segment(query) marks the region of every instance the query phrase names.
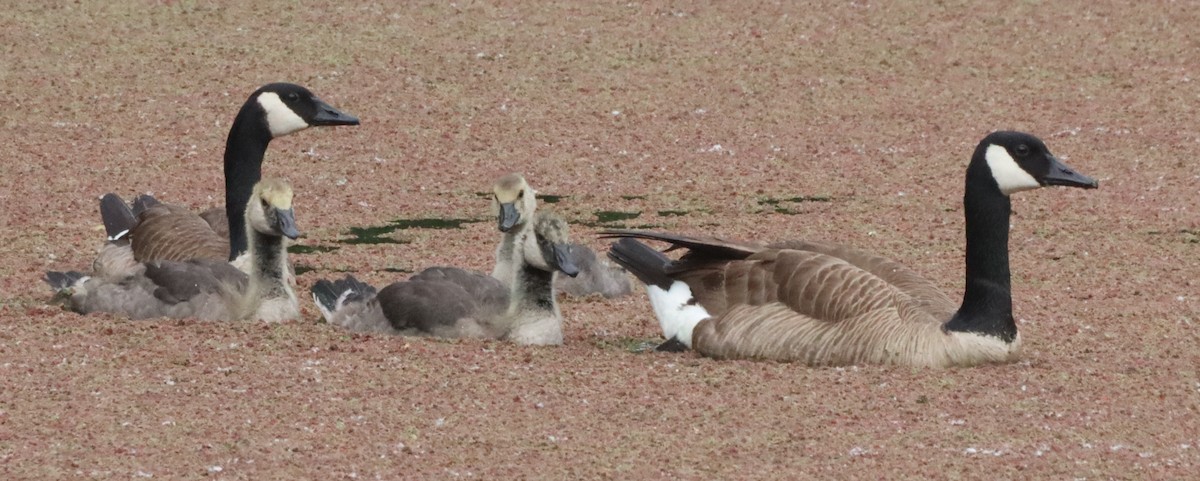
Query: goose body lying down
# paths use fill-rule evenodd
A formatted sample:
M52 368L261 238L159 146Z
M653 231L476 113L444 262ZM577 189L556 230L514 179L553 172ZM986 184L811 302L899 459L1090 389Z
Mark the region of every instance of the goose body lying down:
M282 181L267 178L254 187L244 215L246 229L250 234L248 246L249 275L226 261L201 258L184 261L154 261L134 264L127 274L119 278L86 276L78 272L48 272L46 280L57 292L57 297L70 309L80 313L104 312L119 314L135 319L160 318L194 318L206 320L230 320L253 319L276 321L299 318L298 300L287 278L289 270L285 237L292 239L298 237L292 206L292 188Z
M793 241L766 246L707 237L613 229L601 235L620 238L608 255L635 274L646 285L654 312L670 345L677 344L718 359L755 359L802 362L812 365L840 365L874 363L921 366L963 366L1014 361L1020 355L1021 341L1012 313L1008 248L1010 194L1051 184L1095 189L1098 182L1071 169L1052 155L1040 139L1020 132L996 132L981 140L967 169L964 199L966 227L966 289L959 305L932 283L897 262L852 248L819 242ZM636 239L662 241L687 252L674 261Z
M578 274L572 263L566 222L553 213L540 213L533 225L533 235L523 238L505 237L506 241L517 243L509 250L502 246L500 250L513 253L506 271L498 272L500 278L452 267L437 267L424 270L406 281L393 283L378 291L350 276L335 281L321 280L313 286L313 297L327 322L352 330L402 335L459 338L507 339L520 344L557 345L563 342L561 313L556 302L553 283L556 271L569 275ZM507 284L499 278L511 279Z
M139 263L160 260L185 261L195 259L232 260L244 255L248 247L247 231L243 227L243 215L253 187L260 180L265 152L272 139L313 127L324 126L357 125L359 120L332 107L301 86L287 83L272 83L257 89L242 106L229 131L224 158L226 207L208 209L198 214L183 206L160 203L149 195L140 196L130 205L114 193L107 194L100 200L100 212L109 238L93 265L94 275L102 277L123 277Z

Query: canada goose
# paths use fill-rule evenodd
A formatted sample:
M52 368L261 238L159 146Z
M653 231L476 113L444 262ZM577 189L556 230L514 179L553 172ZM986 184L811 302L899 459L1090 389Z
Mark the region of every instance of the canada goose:
M571 262L567 223L553 213L545 212L538 215L533 230L535 234L513 248L512 272L502 272L496 277L452 267L437 267L426 269L405 281L393 283L378 291L350 276L334 281L320 280L313 287L313 297L327 322L356 331L431 337L507 339L520 344L546 345L563 343L561 315L555 299L553 281L555 270L571 276L579 272ZM504 283L500 278L513 279L511 284Z
M498 229L504 234L496 253L497 262L492 275L508 284L511 280L502 278L502 273L511 273L513 260L512 246L519 244L513 240L525 236L532 227L526 220L534 216L536 208L536 193L520 174L512 173L502 177L494 184L493 209L497 215ZM632 286L625 270L599 259L592 249L582 244L572 244L570 251L573 257L573 263L580 271L578 276L560 279L557 285L558 292L580 297L598 293L607 299L631 294Z
M1098 182L1071 169L1052 155L1041 140L1026 133L1001 131L990 134L979 143L967 169L964 205L966 228L966 288L960 306L930 282L898 263L852 248L817 242L795 241L766 246L719 239L629 230L610 230L601 235L622 238L612 246L609 256L635 274L647 287L649 298L669 345L679 343L709 357L796 361L818 366L875 363L920 366L966 366L992 362L1010 362L1018 358L1022 342L1012 315L1008 246L1010 194L1049 185L1096 188ZM634 239L659 240L688 251L680 259L674 260Z
M117 279L84 275L78 272L48 272L46 279L67 307L79 313L104 312L122 314L134 319L163 317L214 320L237 320L250 318L272 321L299 318L298 299L285 277L289 269L285 238L298 238L292 206L292 188L282 180L266 179L253 186L251 198L245 209L243 226L250 234L247 253L250 263L249 276L225 260L200 258L184 261L154 261L135 264L124 277Z
M181 261L199 258L233 261L246 252L249 243L243 217L253 187L261 177L264 156L270 140L315 126L359 125L359 120L332 107L301 86L287 83L272 83L261 87L252 94L242 106L229 131L224 158L226 204L224 209L215 208L196 214L184 207L162 204L149 196L140 196L132 209L116 194L108 194L101 199L100 210L110 241L115 241L118 247L128 244L136 261L171 260ZM122 259L128 254L105 245L96 263L100 266L126 266ZM102 257L115 255L115 261Z

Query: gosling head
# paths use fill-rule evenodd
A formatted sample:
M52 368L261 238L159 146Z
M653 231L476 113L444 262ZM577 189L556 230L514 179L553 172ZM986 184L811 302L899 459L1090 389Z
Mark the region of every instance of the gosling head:
M280 179L263 179L254 186L251 199L247 206L246 213L246 221L250 229L261 234L278 237L285 236L293 240L299 237L300 233L297 229L292 206L293 190L287 182Z
M1098 187L1098 182L1092 178L1077 172L1053 155L1039 138L1027 133L1011 131L998 131L987 136L980 143L975 152L973 164L983 162L1000 191L1005 195L1046 186L1057 185L1092 189Z
M580 271L574 260L573 248L569 238L569 230L567 222L551 210L538 213L534 229L536 241L536 252L526 252L526 260L529 264L541 269L548 271L556 270L571 277L577 276Z
M519 226L524 225L532 216L536 207L535 193L520 174L514 173L503 176L493 184L493 208L498 220L498 229L502 232L508 232Z
M360 121L357 117L344 113L321 100L305 87L289 83L271 83L263 86L253 93L247 103L258 106L272 138L288 135L311 127L320 126L358 125Z

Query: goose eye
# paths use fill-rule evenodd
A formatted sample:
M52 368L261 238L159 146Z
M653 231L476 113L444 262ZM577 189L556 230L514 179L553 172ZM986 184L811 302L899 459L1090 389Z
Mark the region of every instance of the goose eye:
M518 198L523 198L525 192L524 190L520 190L518 194Z
M1028 155L1031 149L1025 144L1020 144L1014 149L1016 154L1023 156Z
M292 101L296 101L299 100L299 94L295 92L292 92L287 95L288 100Z

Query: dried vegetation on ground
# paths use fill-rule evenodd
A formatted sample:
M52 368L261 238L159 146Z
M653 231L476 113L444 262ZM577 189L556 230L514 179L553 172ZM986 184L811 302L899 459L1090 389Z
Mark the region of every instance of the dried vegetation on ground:
M802 6L764 2L417 2L413 3L131 1L8 4L0 8L1 171L0 368L0 471L6 479L97 478L217 479L462 478L993 478L1180 479L1194 476L1200 459L1200 202L1198 198L1200 11L1187 3L1023 2L1006 6L968 2L831 2ZM1035 132L1074 167L1101 180L1099 191L1047 189L1015 197L1011 238L1015 307L1027 350L1021 363L972 369L818 368L770 363L712 361L691 355L633 352L658 334L645 298L565 300L567 345L553 348L358 336L320 325L310 303L301 321L279 325L145 322L68 314L49 304L42 271L86 266L101 235L94 205L102 192L147 193L199 207L221 203L221 148L234 110L255 86L278 80L298 81L363 121L362 127L304 132L272 143L265 170L293 181L303 245L336 248L295 254L301 287L346 270L378 284L437 263L487 269L495 236L491 222L465 223L461 229L400 228L385 235L395 243L346 243L350 227L383 226L397 219L482 219L488 210L479 193L499 174L520 170L545 194L563 196L555 207L580 225L575 236L599 249L592 226L622 223L756 239L815 238L851 243L902 260L957 294L962 287L962 171L975 141L994 128ZM639 213L635 218L603 223L609 212Z

